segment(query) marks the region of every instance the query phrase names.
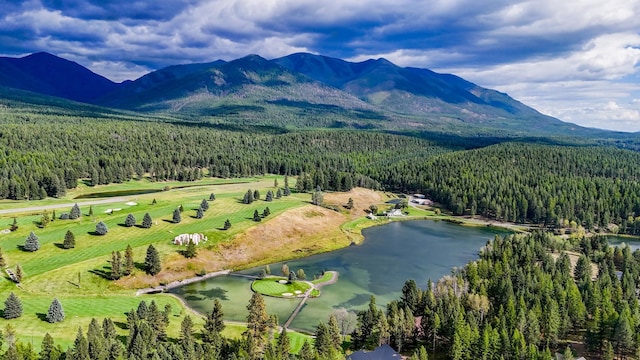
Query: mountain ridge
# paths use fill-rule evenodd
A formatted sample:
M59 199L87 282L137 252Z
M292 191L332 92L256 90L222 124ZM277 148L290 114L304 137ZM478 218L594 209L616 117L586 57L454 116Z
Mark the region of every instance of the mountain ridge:
M296 53L270 60L254 54L230 61L218 60L212 62L174 65L151 72L132 81L116 83L74 62L46 53L36 53L22 58L0 58L0 85L100 106L146 113L168 113L174 116L217 121L231 121L282 126L325 127L343 127L421 130L429 128L451 131L472 127L501 130L517 133L527 133L558 134L589 135L600 130L580 127L543 114L499 91L484 88L452 74L441 74L428 69L398 66L383 58L354 62L308 53Z

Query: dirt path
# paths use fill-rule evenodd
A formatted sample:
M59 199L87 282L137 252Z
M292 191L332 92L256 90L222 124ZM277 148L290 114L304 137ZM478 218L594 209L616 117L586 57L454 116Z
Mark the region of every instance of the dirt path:
M7 214L27 212L32 212L39 211L62 208L70 208L76 203L80 206L96 205L128 201L131 198L127 197L114 197L112 198L99 200L87 201L83 202L65 203L49 205L26 207L7 209L0 210L0 214Z

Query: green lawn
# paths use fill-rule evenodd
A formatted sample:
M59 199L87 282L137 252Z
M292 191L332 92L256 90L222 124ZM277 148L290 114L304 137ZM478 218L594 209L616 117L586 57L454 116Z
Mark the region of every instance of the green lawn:
M308 194L296 194L269 202L261 200L249 205L242 204L241 200L247 189L258 189L263 197L273 188L274 175L257 178L235 179L208 179L189 183L171 182L156 183L145 180L93 187L82 184L63 198L38 201L0 201L0 209L18 209L17 214L0 214L0 230L9 228L15 215L19 227L17 231L0 235L0 247L9 268L14 269L20 263L25 275L19 288L6 275L0 276L0 303L13 291L23 301L24 313L21 318L12 320L0 319L0 330L10 323L15 329L19 340L32 342L37 349L45 333L50 332L56 341L65 348L74 341L79 326L86 330L91 318L111 317L116 323L126 323L126 312L136 307L141 300L155 300L161 307L170 303L174 313L168 333L177 338L182 317L189 314L194 318L197 331L203 322L198 315L185 308L177 299L166 295L147 295L135 298L134 291L121 288L104 277L110 273L110 260L112 251L124 251L129 244L134 249L134 259L139 265L143 263L147 246L152 244L159 250L162 260L175 255L180 248L171 243L175 236L182 233L202 233L208 237L207 248L225 241L257 224L252 219L254 210L263 211L268 205L272 218L289 209L307 204ZM95 192L104 193L137 189L155 189L170 186L171 190L148 194L129 195L125 200L107 204L92 205L93 215L89 216L90 207L81 203L98 199L78 200L83 215L77 220L54 220L45 228L37 227L43 211L19 211L19 208L74 203L74 196ZM65 322L50 324L41 319L55 297L60 299L66 314ZM153 219L153 226L149 229L122 226L128 213L133 214L139 225L147 211ZM31 230L39 237L40 249L35 252L24 252L20 248ZM208 199L211 192L217 195L202 219L195 219L196 210L203 199ZM76 248L65 250L61 246L67 229L75 234ZM181 204L184 208L181 224L171 223L173 210ZM98 221L103 221L110 231L104 236L92 235ZM235 324L225 332L233 335L245 331ZM221 229L226 219L231 220L232 228L226 231ZM56 208L56 216L69 211L70 207ZM107 209L122 209L108 214ZM278 183L284 184L283 177L278 177ZM137 269L134 274L142 274L143 270ZM126 330L119 328L120 333L125 334Z
M293 295L291 296L296 296L296 291L299 291L301 295L311 287L307 282L299 281L290 282L282 284L278 281L287 279L283 277L266 277L268 278L255 280L252 284L252 290L261 294L276 297L289 297L282 295L286 293Z

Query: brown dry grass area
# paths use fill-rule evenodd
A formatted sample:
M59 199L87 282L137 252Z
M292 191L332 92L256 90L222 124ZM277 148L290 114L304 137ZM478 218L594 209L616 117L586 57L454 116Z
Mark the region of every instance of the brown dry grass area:
M354 202L354 207L350 210L351 215L355 215L360 216L365 214L364 211L368 209L370 205L383 202L383 198L381 194L372 190L363 188L355 188L348 192L330 193L324 195L324 199L325 203L340 206L346 205L349 198L352 198Z
M260 226L254 227L243 234L238 235L230 242L220 244L219 251L223 264L228 268L236 268L257 263L264 264L331 250L349 245L349 240L338 227L346 220L345 216L334 211L315 206L309 205L299 208L289 210L276 218Z
M257 225L236 236L229 241L220 243L212 251L199 247L197 259L187 259L179 254L173 253L163 260L163 269L157 276L150 276L140 272L134 276L121 279L116 283L125 288L141 288L163 284L195 276L198 271L203 270L208 273L225 269L238 269L292 259L333 250L347 246L351 243L350 237L340 230L340 226L355 217L364 215L364 211L372 204L377 204L383 201L383 197L377 192L362 188L355 188L348 192L324 194L325 203L341 206L347 203L350 196L354 201L354 208L350 211L350 216L327 209L311 205L289 210L272 219Z

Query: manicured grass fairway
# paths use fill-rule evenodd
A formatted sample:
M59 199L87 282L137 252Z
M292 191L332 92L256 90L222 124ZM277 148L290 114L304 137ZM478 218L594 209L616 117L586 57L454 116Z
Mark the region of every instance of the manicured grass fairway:
M16 286L4 273L0 278L0 303L4 302L10 292L14 292L22 301L24 309L23 315L20 319L7 320L0 318L0 330L11 324L19 340L32 343L37 350L45 333L49 332L63 348L73 343L79 326L85 333L91 318L111 317L116 323L119 333L125 334L122 324L126 324L126 312L137 307L139 302L155 300L161 309L166 304L172 305L173 313L168 335L177 339L182 318L186 315L192 315L198 332L203 321L198 315L185 308L177 299L167 295L149 295L134 297L134 291L123 289L103 277L110 272L111 251L124 251L129 244L133 247L135 263L143 264L147 246L152 244L159 250L162 260L176 253L180 248L171 244L172 238L181 233L202 233L210 239L202 246L211 246L229 239L255 225L252 219L254 210L261 212L268 206L273 217L289 209L305 205L309 199L307 194L294 195L270 202L261 200L249 205L242 204L241 200L247 189L258 189L263 197L273 188L274 176L257 178L237 179L213 179L184 183L177 182L157 183L142 180L92 188L82 184L75 190L69 191L64 199L49 199L41 201L0 201L0 209L16 209L36 206L74 203L73 197L81 194L139 189L154 189L169 186L177 189L149 194L127 196L125 200L114 203L93 205L93 215L89 217L89 206L81 203L98 199L78 199L83 216L76 220L55 220L43 229L37 226L43 211L31 211L0 215L0 230L9 228L15 215L19 226L17 231L7 234L0 234L0 246L9 268L14 269L17 264L21 265L25 274L21 287ZM67 318L62 323L50 324L43 319L53 298L60 298ZM147 211L155 221L151 229L121 226L128 213L134 214L139 225ZM34 253L19 250L31 230L39 237L40 249ZM211 192L216 195L203 219L195 219L196 210L203 199L208 199ZM60 246L68 229L75 234L76 248L67 250ZM110 232L103 236L91 235L98 221L105 222ZM181 224L171 223L173 210L181 204L184 208ZM242 325L229 325L225 333L233 337L242 332ZM232 228L226 231L220 230L227 218L232 222ZM71 208L65 207L56 209L57 216ZM105 210L121 208L108 216ZM278 177L278 183L284 184L283 177ZM143 274L142 270L137 269L134 274ZM131 200L137 205L125 205ZM151 205L154 198L158 203Z
M270 296L281 297L285 297L281 294L286 293L290 293L296 295L294 291L300 291L303 293L308 290L311 286L307 283L300 281L295 281L292 283L281 284L278 280L287 280L283 277L267 277L269 278L255 280L252 284L252 290L261 294Z

